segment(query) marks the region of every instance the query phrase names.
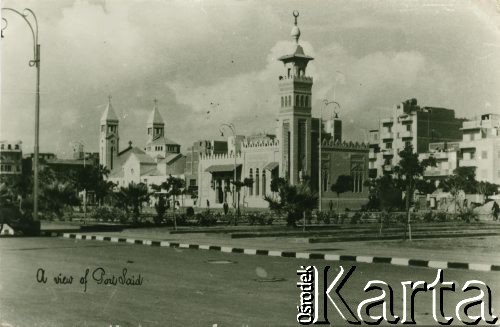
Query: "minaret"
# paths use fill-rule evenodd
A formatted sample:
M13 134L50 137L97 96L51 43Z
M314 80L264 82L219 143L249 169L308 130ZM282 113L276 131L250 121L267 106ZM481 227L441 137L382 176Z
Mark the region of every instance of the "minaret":
M158 100L154 98L154 107L148 118L147 122L147 126L148 142L146 143L150 143L159 137L164 137L164 132L165 124L163 119L158 110Z
M112 171L114 162L119 152L119 134L118 129L119 121L117 116L112 107L111 102L111 94L108 97L108 104L101 118L100 123L100 142L99 146L100 150L100 155L99 159L100 165L106 167Z
M314 58L305 55L303 49L299 44L300 30L297 24L298 12L294 10L293 14L295 22L291 32L291 37L295 41L293 53L279 58L284 64L284 76L279 76L280 100L279 120L281 129L280 138L281 140L282 154L280 166L280 175L284 177L293 185L300 182L301 177L311 175L311 92L313 81L312 77L306 77L306 70L308 62Z

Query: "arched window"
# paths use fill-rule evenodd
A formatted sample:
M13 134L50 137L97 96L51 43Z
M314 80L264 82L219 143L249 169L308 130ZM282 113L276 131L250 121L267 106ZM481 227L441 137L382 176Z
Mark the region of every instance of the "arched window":
M288 99L290 107L292 104L292 99L291 95L288 96L289 99Z
M281 97L281 107L284 107L284 99L285 98Z
M303 94L300 98L300 103L301 107L304 107L305 105L304 101L304 97Z
M286 96L285 95L284 102L285 107L289 106L288 105L288 101L286 100L288 100Z
M113 160L114 154L113 156L114 150L113 146L112 148L111 146L111 154L110 159L111 157L110 164L110 170L114 169L113 168Z
M255 177L256 175L255 184L255 192L256 190L255 195L258 196L259 196L260 181L259 170L257 167L256 169L255 172L256 170Z
M262 195L265 196L266 194L266 171L264 170L262 170Z
M304 105L305 107L309 107L309 98L307 94L305 97L305 101Z
M249 171L249 177L252 181L253 179L253 171L251 168ZM252 196L253 196L253 184L252 187L249 188L249 195Z
M295 106L299 106L299 95L296 95L295 102Z

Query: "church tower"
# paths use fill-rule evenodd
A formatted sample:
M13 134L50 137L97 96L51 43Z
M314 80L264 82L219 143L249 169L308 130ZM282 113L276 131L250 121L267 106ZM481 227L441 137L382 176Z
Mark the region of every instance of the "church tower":
M280 100L279 121L281 131L279 136L281 140L281 152L280 175L284 177L293 185L299 183L304 176L311 176L311 101L313 78L306 76L306 70L308 62L314 59L305 54L303 48L299 45L300 31L297 25L298 12L294 11L295 24L291 32L291 37L295 41L293 53L279 58L284 64L284 75L279 77Z
M119 152L119 136L118 129L119 121L117 116L113 109L111 102L111 95L108 98L108 104L101 118L100 123L100 141L99 148L100 150L99 163L111 171L113 167Z
M158 102L156 98L154 101L154 107L148 118L147 123L147 131L148 139L147 143L151 143L155 140L161 137L164 137L164 132L165 124L163 119L159 112L158 107Z

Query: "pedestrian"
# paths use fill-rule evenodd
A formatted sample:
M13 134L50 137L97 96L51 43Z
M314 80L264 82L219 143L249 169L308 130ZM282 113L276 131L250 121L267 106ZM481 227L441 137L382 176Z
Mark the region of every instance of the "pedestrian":
M224 202L223 207L224 214L225 216L227 215L229 210L229 206L228 206L227 202Z
M206 201L207 209L211 208L210 207L210 201L207 199Z
M333 205L334 205L332 200L330 200L329 203L329 210L330 212L333 211Z

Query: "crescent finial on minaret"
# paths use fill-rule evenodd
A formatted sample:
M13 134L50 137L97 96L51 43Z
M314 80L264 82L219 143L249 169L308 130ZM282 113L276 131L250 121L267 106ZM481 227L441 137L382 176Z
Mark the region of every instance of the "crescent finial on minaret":
M292 39L294 39L297 45L300 37L300 30L297 25L297 19L299 16L299 12L295 10L292 14L293 14L294 18L294 27L292 28L291 35Z

